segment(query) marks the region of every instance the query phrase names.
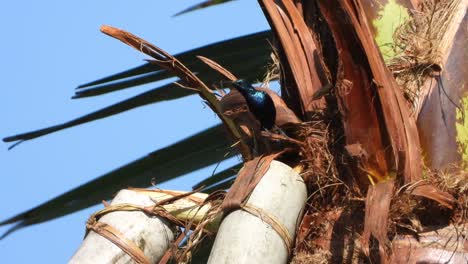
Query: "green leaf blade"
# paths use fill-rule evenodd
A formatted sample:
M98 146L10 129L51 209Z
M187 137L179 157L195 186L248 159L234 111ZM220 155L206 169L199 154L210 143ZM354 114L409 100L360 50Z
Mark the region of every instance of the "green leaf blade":
M206 188L219 183L230 177L235 176L242 167L243 163L239 163L213 175L201 181L192 187L193 191L203 186Z
M190 69L196 71L202 76L198 76L207 83L215 82L218 75L196 58L198 54L214 60L237 74L249 74L252 80L263 76L262 66L268 65L270 47L267 40L271 38L271 31L262 31L259 32L235 38L215 43L175 55L175 57ZM97 80L80 86L73 98L80 98L101 95L106 93L113 92L173 77L173 75L165 70L153 64L148 63L138 67Z
M229 145L224 136L222 125L217 125L174 144L151 153L146 156L112 171L46 202L32 209L0 222L0 225L16 224L7 234L19 228L47 221L81 210L110 198L122 189L130 187L149 187L153 178L159 184L213 164L233 156L235 152L229 150Z
M228 2L232 1L234 0L207 0L205 1L200 3L192 6L177 13L173 16L178 16L184 14L201 9Z

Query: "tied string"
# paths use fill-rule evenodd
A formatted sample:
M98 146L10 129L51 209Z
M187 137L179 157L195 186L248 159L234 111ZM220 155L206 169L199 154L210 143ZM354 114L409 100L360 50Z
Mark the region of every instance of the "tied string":
M288 252L288 256L292 255L291 254L292 244L293 243L288 231L280 221L278 218L264 210L251 204L246 204L241 207L241 209L251 214L252 215L257 217L267 224L273 228L283 241Z
M87 232L91 230L105 238L117 246L130 256L134 261L140 264L151 264L151 263L142 250L132 241L126 238L125 235L113 227L105 223L101 222L97 222L93 224L86 224Z
M195 191L181 195L173 194L174 196L156 203L155 205L145 207L127 203L111 205L106 205L106 207L101 210L96 212L90 216L86 224L86 230L85 237L87 236L90 230L91 230L103 237L117 246L130 256L134 261L140 264L149 264L151 263L139 247L131 240L125 237L125 235L110 225L102 222L98 222L100 218L109 213L114 212L121 211L134 212L139 211L151 217L157 216L165 219L176 225L187 228L186 224L178 219L165 209L162 205L173 202L178 199L191 197L189 195L197 191L196 189ZM193 202L200 205L203 202L196 199L189 199Z

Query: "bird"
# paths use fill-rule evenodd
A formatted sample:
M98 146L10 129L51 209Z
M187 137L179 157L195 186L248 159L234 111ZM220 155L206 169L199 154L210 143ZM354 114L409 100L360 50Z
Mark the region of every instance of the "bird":
M262 129L270 131L271 129L275 127L276 109L272 99L266 92L258 90L253 87L251 83L246 80L242 79L237 80L232 82L232 86L245 98L247 105L250 111L254 116L260 123Z

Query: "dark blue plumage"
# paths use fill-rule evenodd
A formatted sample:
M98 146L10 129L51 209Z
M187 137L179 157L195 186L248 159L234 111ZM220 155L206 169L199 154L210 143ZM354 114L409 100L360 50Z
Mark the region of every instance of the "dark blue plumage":
M248 81L241 79L232 82L233 87L240 92L245 99L248 107L250 111L260 123L263 130L264 129L271 130L275 125L276 114L276 110L273 101L269 95L263 91L256 90Z

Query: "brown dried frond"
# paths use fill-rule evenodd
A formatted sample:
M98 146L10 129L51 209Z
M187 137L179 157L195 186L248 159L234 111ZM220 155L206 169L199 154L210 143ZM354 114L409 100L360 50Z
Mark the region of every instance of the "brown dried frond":
M210 67L216 71L221 74L229 80L234 81L238 78L237 77L229 71L216 62L210 59L203 56L197 56L197 58L198 58Z
M183 81L185 86L196 88L200 97L204 99L209 107L218 115L235 141L240 141L239 150L245 159L250 159L251 157L247 144L243 140L240 127L224 115L223 114L220 103L213 90L210 89L203 81L199 79L195 73L190 70L176 58L162 49L139 37L131 33L124 30L105 25L101 26L101 31L106 34L117 39L139 51L153 58L153 59L147 61L157 65L171 72L177 76ZM223 73L235 78L234 76L218 64L206 58L201 58L205 63Z

